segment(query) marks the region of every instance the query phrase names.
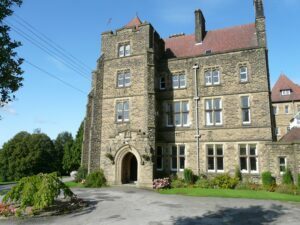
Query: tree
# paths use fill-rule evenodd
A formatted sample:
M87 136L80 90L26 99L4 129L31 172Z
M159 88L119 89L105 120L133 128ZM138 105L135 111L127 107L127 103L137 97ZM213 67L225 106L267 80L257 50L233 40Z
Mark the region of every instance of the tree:
M55 159L57 171L61 173L59 174L64 174L66 173L63 168L63 159L65 146L69 146L65 148L70 148L68 147L71 145L72 147L73 143L73 138L71 133L67 132L63 132L59 134L58 134L57 138L54 141L55 151L56 159ZM68 151L67 149L65 150Z
M21 132L16 134L13 138L4 144L0 156L0 177L5 181L19 180L21 178L25 176L29 176L37 174L41 172L44 173L55 171L55 151L53 143L51 139L45 134L30 134L26 132Z
M63 163L63 167L67 172L71 172L73 170L77 170L80 166L81 158L81 154L83 138L83 122L82 122L76 135L75 141L71 144L71 142L69 142L66 146L65 144L64 152Z
M6 17L10 16L14 13L11 8L15 5L19 6L22 4L22 0L0 0L0 107L4 106L7 103L14 100L15 96L12 94L15 92L22 86L22 82L23 78L21 76L23 72L20 66L24 60L17 57L17 53L13 50L18 47L22 44L21 43L13 40L12 41L9 35L9 30L10 30L9 26L5 25L3 21Z

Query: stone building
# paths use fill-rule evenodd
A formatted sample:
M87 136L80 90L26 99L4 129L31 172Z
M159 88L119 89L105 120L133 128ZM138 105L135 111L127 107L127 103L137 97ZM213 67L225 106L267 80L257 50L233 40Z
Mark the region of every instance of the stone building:
M297 150L299 145L289 145L289 148L274 146L275 137L272 113L265 24L265 19L262 0L253 0L256 14L254 23L211 31L207 31L205 18L201 10L195 10L195 33L190 35L177 34L163 40L149 22L141 22L137 16L125 26L117 30L102 33L101 56L98 61L97 69L93 73L92 89L88 97L87 114L85 120L82 159L82 165L88 168L89 172L102 168L110 184L118 184L136 182L138 186L151 186L154 178L174 173L181 174L184 168L191 168L195 174L204 174L211 176L221 173L233 173L238 166L243 173L257 178L261 172L269 170L278 176L280 165L280 157ZM273 158L269 160L270 153Z
M281 74L279 78L276 83L272 89L272 97L273 113L275 117L275 123L277 139L279 140L286 134L290 131L291 127L291 121L295 121L297 124L297 118L295 118L297 113L300 112L300 86L291 81L285 74ZM299 126L300 128L300 123Z

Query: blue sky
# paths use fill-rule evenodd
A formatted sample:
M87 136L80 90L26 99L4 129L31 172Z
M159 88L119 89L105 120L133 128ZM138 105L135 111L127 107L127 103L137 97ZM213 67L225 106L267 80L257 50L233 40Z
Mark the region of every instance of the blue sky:
M132 0L128 1L116 0L105 1L97 0L25 0L22 6L14 10L16 14L60 46L84 63L89 68L84 71L85 76L90 77L100 53L100 34L104 31L122 27L138 14L141 19L151 22L162 37L167 37L171 34L183 32L189 34L194 32L194 9L201 8L206 18L206 26L209 31L226 27L254 22L254 15L253 0L171 0ZM53 140L61 131L69 131L75 134L85 114L88 93L90 89L90 81L71 70L59 61L31 44L27 39L12 31L12 37L22 42L23 46L17 49L19 56L38 66L84 92L84 94L69 87L46 75L30 65L24 63L22 67L24 71L24 86L15 94L18 99L0 110L1 119L0 123L0 146L19 132L24 130L30 132L37 128L48 134ZM271 84L274 84L280 73L285 73L296 82L300 84L300 47L299 43L300 31L300 0L265 0L265 8L269 54L269 61L271 80ZM23 29L15 15L6 20L19 29Z

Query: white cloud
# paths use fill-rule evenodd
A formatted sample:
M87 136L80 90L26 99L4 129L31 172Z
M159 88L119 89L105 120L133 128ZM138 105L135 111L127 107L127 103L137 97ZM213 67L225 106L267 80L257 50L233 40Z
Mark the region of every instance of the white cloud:
M54 125L58 123L57 122L42 118L38 117L37 117L35 118L34 119L34 123L40 125L46 124L50 124Z
M55 58L50 56L51 57L47 57L47 60L58 69L62 71L66 71L67 69L67 67L60 61Z
M13 115L13 116L17 115L17 110L16 112L15 108L13 108L12 104L9 103L7 104L3 107L1 108L1 112L2 110L5 114L9 115Z

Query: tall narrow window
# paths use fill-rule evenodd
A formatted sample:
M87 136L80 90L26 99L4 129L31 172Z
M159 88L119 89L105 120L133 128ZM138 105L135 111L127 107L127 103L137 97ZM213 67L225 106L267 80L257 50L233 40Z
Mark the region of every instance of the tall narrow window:
M123 72L118 74L117 85L119 87L129 87L131 83L131 75L129 71L125 72Z
M216 145L207 145L207 168L209 172L223 172L224 168L223 155L223 145L218 144Z
M183 144L179 145L173 145L171 148L171 170L174 171L180 171L184 170L185 166L185 145L181 145Z
M278 107L277 106L273 106L273 114L276 115L277 115L278 111Z
M257 149L256 144L240 144L239 146L240 164L240 168L242 172L249 173L257 173L258 171L258 162Z
M189 126L189 105L188 101L183 101L181 102L167 103L166 109L167 121L167 126Z
M186 76L184 74L180 74L178 75L173 75L172 78L172 85L173 89L185 88L186 86Z
M285 113L288 114L289 112L289 105L285 105Z
M209 99L205 100L206 119L206 125L210 126L213 125L222 125L222 102L221 98L218 98L214 99Z
M126 45L125 46L125 56L130 56L130 55L131 51L130 53L131 49L129 44L128 44Z
M165 77L160 77L160 81L159 86L160 84L160 90L165 90L166 88L166 84Z
M116 106L116 112L117 122L125 122L129 121L129 103L128 101L124 101L122 102L118 102Z
M122 45L120 46L119 47L119 57L124 57L125 53L125 47L126 46Z
M286 170L286 157L279 157L279 170L282 175Z
M249 96L242 96L241 98L241 102L242 118L242 123L245 124L249 124L251 123L250 112L250 105Z
M157 146L156 162L156 169L159 171L163 170L163 148L161 146Z
M214 69L210 69L210 70L205 71L205 85L209 86L210 85L216 85L220 84L220 74L219 70Z
M248 80L248 68L246 66L242 66L241 68L240 66L240 82L247 82Z

